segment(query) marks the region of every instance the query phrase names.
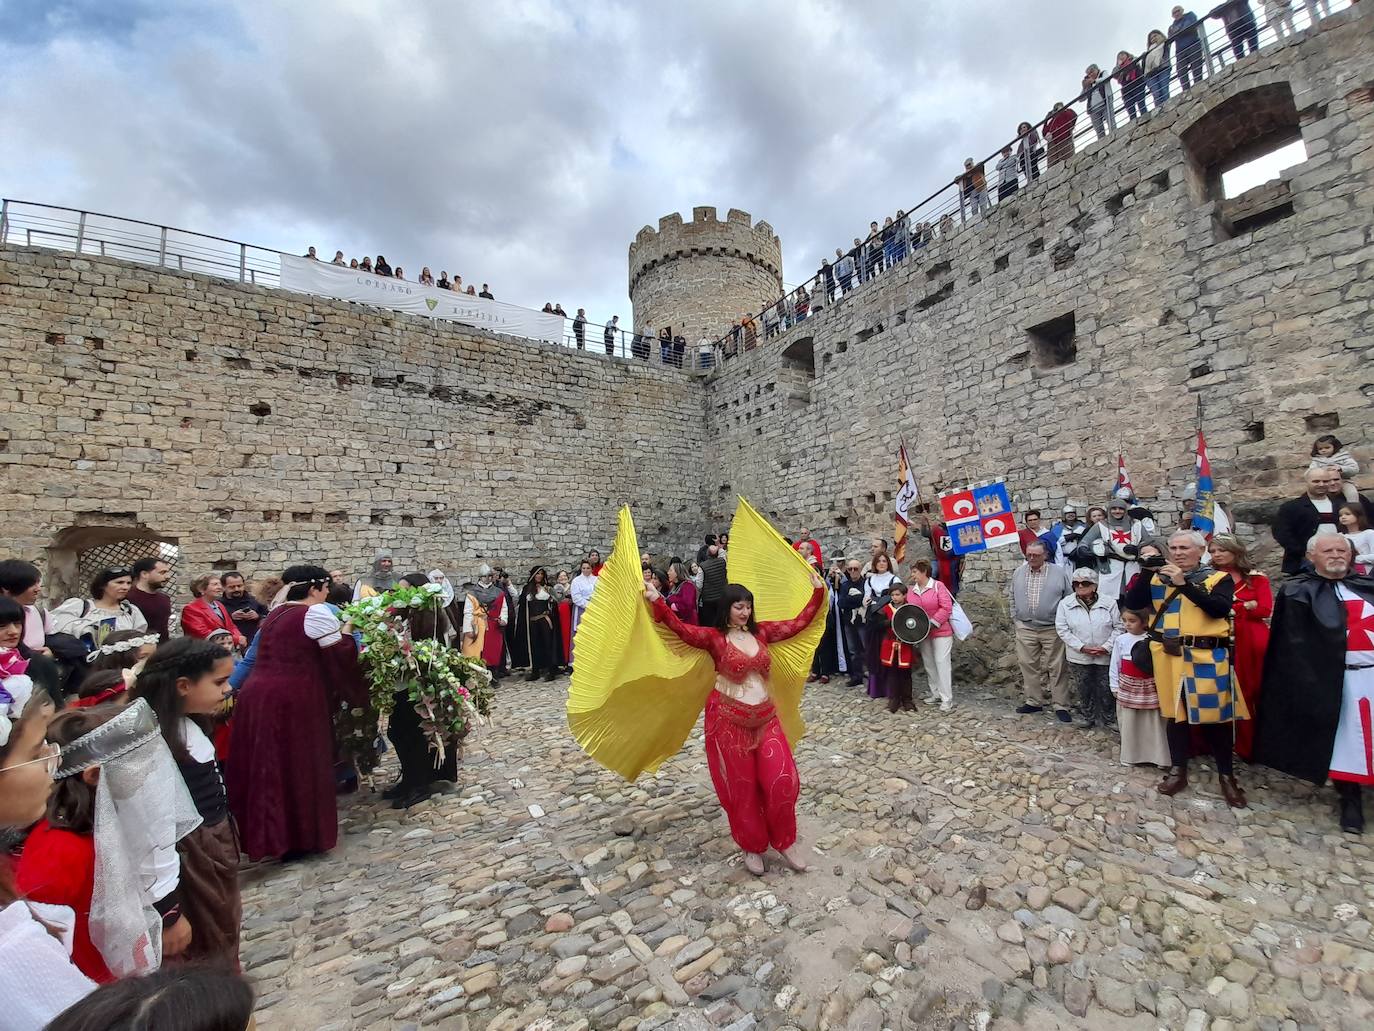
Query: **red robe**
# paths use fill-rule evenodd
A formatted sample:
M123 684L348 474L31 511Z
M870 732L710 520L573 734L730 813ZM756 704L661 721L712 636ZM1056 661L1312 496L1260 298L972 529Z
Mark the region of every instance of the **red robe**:
M72 961L85 975L99 984L113 982L115 978L91 939L89 922L94 883L95 849L93 836L52 827L43 819L29 835L15 873L16 886L20 895L34 902L66 906L75 912Z
M231 809L238 824L243 852L253 860L296 852L326 852L337 843L336 789L333 769L335 746L331 717L341 698L352 704L363 704L367 696L358 668L354 639L344 634L338 643L323 648L304 631L308 605L279 606L264 622L258 636L256 665L236 699L231 750L223 772Z
M496 669L505 666L505 627L501 626L500 617L508 603L508 597L503 590L493 601L487 611L487 620L481 658L490 669Z
M572 612L573 605L570 599L564 598L558 602L562 648L562 653L565 662L569 661L572 654L571 645L571 634Z
M891 621L897 608L890 603L882 610L889 620L880 648L880 661L883 666L910 669L914 663L915 651L912 645L899 641L892 630Z
M1261 683L1270 630L1265 620L1273 614L1273 592L1268 578L1259 572L1235 582L1234 621L1235 646L1234 667L1239 688L1251 714L1251 719L1236 723L1235 752L1248 762L1251 758ZM1255 609L1244 608L1245 601L1256 601Z

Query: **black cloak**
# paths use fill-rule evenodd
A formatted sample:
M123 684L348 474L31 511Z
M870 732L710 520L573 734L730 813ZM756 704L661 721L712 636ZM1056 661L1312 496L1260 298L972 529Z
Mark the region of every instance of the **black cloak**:
M1252 761L1318 784L1326 782L1342 705L1347 640L1345 607L1336 594L1338 583L1374 604L1374 577L1354 574L1338 582L1305 572L1283 584L1276 598L1258 708Z
M506 637L513 668L528 668L540 672L554 670L566 663L562 645L561 620L558 603L554 598L552 584L546 582L545 588L550 598L542 601L535 596L536 589L532 573L518 600L514 621L514 632Z

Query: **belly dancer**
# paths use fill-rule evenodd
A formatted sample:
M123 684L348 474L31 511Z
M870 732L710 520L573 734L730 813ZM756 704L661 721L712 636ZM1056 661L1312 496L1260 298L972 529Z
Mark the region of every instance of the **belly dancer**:
M747 869L756 876L765 872L763 855L771 844L793 870L803 871L808 867L796 846L795 806L799 793L798 771L769 689L771 665L768 645L800 634L817 615L826 596L823 581L812 573L813 594L799 615L790 620L755 622L753 593L739 584L728 584L715 627L683 624L654 586L647 586L644 592L656 618L688 646L708 652L715 663L716 679L705 708L705 749L712 781Z

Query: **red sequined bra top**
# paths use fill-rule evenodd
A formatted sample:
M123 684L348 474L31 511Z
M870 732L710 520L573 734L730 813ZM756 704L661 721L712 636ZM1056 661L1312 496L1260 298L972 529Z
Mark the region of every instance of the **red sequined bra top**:
M817 588L803 610L793 619L759 623L755 637L760 649L753 655L747 655L729 642L726 634L719 629L683 623L661 597L654 604L654 618L667 625L685 644L710 652L717 672L734 683L743 683L751 672L766 680L771 669L771 660L767 644L792 638L808 625L816 615L825 597L825 588Z

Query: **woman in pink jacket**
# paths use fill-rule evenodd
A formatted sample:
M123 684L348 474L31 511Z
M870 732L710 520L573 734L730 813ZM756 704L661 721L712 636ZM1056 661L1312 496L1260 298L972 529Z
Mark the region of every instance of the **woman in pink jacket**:
M939 703L942 712L948 712L953 707L951 654L954 637L950 622L954 599L945 585L931 577L931 562L923 558L912 563L906 603L917 605L925 611L930 620L931 631L919 647L929 687L927 704Z

